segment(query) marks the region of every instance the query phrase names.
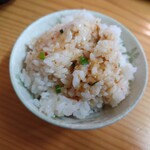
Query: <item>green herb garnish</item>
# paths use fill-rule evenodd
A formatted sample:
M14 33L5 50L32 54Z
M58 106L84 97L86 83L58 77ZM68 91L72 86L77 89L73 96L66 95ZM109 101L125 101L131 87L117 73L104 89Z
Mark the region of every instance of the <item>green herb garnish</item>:
M56 94L61 93L61 86L60 85L56 85L55 88L55 92L58 93Z
M81 56L79 62L81 63L79 64L85 65L89 64L88 59L85 57Z
M42 61L43 60L45 59L45 52L41 51L43 52L40 52L39 57Z

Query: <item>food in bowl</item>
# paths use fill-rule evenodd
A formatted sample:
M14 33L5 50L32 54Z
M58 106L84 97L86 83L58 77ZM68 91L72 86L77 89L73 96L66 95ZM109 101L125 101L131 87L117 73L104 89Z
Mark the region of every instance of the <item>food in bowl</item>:
M73 116L80 119L87 117L91 113L99 111L103 106L108 105L115 107L126 98L130 91L130 81L134 80L134 73L136 72L136 68L129 61L129 57L126 53L126 49L121 38L121 29L115 25L109 25L102 23L100 18L94 17L90 12L82 11L83 12L74 13L66 16L62 16L60 23L57 24L48 31L33 41L28 46L28 50L20 78L24 85L33 95L33 99L31 100L40 112L50 117Z

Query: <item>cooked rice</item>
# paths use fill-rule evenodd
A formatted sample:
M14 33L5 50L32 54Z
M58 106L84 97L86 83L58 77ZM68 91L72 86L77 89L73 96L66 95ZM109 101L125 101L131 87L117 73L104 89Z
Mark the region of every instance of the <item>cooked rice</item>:
M85 11L78 13L69 15L61 18L61 24L58 24L40 37L33 43L29 44L30 51L28 51L24 62L25 66L22 71L21 78L25 86L34 96L32 102L40 111L50 117L57 116L74 116L81 119L96 111L99 111L103 105L110 105L113 107L117 106L129 93L130 88L129 85L129 81L134 79L134 74L136 70L128 60L128 56L125 54L127 49L123 46L121 38L121 29L115 25L108 25L101 23L101 19L95 17L91 14ZM87 58L88 63L84 65L79 61L81 57ZM61 93L56 93L56 85L61 86ZM45 58L41 59L39 57L41 52L43 52Z

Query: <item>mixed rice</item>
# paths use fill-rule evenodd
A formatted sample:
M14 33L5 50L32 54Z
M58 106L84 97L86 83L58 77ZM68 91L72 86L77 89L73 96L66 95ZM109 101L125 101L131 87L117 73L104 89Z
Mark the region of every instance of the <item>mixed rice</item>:
M95 17L91 14L85 11L82 12L68 15L61 18L61 23L56 25L37 39L37 40L29 45L28 46L30 50L27 53L24 63L24 67L22 70L21 79L25 86L33 95L32 101L39 111L50 117L59 116L74 116L81 119L96 111L99 111L103 105L110 105L113 107L117 106L129 93L130 89L129 85L129 81L134 79L134 74L136 70L128 60L129 59L126 54L126 49L123 45L123 41L121 39L121 29L115 25L107 25L101 22L101 19Z

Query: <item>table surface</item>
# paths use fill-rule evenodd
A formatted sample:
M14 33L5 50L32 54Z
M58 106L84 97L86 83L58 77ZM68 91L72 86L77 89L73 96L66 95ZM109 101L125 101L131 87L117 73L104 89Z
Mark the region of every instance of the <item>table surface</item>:
M68 9L83 8L100 12L112 17L119 21L131 30L141 43L145 51L147 58L149 64L150 62L150 49L149 51L150 43L149 44L150 36L150 1L146 0L91 0L41 0L12 0L7 4L0 7L0 150L59 150L78 150L83 149L90 150L88 149L99 150L101 149L114 150L122 149L127 150L150 150L150 83L149 81L145 93L141 100L133 111L129 113L126 117L116 123L101 129L82 131L77 131L65 129L46 123L35 116L25 108L16 95L12 87L9 76L9 59L11 50L14 43L22 31L31 23L37 19L47 14L64 9Z

